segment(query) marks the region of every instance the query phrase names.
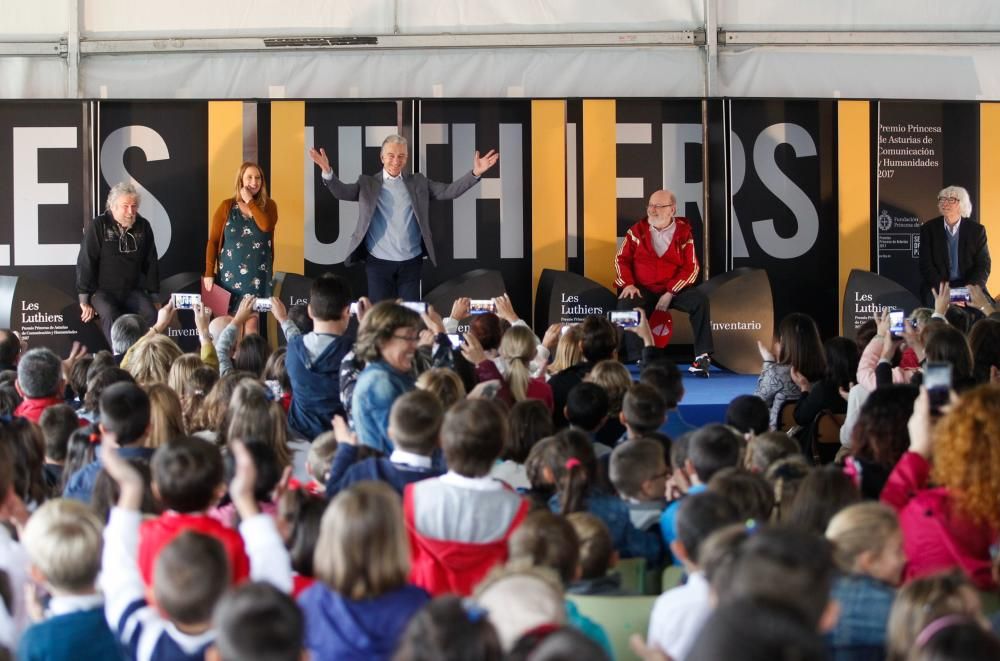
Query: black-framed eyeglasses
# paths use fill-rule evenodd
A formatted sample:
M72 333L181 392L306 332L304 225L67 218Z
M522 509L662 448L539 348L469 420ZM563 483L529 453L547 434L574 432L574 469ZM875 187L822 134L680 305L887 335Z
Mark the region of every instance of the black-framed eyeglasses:
M959 203L959 199L954 197L938 197L938 203L946 203L955 204Z
M404 340L405 341L414 343L419 341L419 335L405 335L393 334L392 337L398 339Z
M136 238L129 232L126 230L119 233L119 251L124 254L136 252L138 250Z

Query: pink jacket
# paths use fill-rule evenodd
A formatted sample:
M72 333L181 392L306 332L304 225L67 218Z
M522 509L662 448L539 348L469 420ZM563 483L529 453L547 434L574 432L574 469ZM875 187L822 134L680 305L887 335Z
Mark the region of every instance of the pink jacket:
M875 369L880 359L883 346L883 339L875 337L871 340L865 348L859 361L857 374L858 384L862 385L869 391L874 391L876 387ZM910 382L917 370L896 367L891 370L894 384L905 384Z
M904 539L904 547L908 560L904 573L904 581L932 574L958 566L980 590L995 590L997 586L992 577L990 547L997 539L997 533L984 525L974 524L956 511L948 489L944 487L928 487L931 464L919 454L907 451L895 466L880 496L881 501L897 510Z

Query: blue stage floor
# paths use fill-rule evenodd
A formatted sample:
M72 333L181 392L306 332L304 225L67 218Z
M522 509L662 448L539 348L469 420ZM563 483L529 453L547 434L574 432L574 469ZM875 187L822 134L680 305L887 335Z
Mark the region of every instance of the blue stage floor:
M724 422L726 409L731 400L740 395L753 394L757 381L757 375L742 375L722 370L713 366L709 378L700 378L686 372L687 363L679 363L678 368L682 370L685 395L679 407L680 415L689 425L700 426L712 422ZM635 378L639 377L637 366L629 366Z

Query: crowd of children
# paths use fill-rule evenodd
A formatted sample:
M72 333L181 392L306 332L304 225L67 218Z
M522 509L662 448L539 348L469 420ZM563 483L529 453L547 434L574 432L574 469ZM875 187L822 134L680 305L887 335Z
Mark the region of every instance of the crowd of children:
M344 278L328 274L315 279L305 310L271 306L288 346L277 350L244 328L254 311L246 301L231 318L216 319L196 308L202 348L187 355L164 333L177 311L166 304L152 329L128 314L112 328L115 352L61 359L46 348L21 352L14 334L0 331L0 354L18 369L0 373L0 659L274 660L285 659L499 659L796 660L1000 660L997 536L1000 531L1000 390L993 351L971 352L965 335L982 336L989 317L963 327L946 309L915 311L903 345L881 316L854 341L835 337L822 344L812 319L796 314L781 322L776 347L760 346L764 366L757 394L733 398L723 422L692 426L679 413L685 389L678 368L656 347L643 315L638 328L622 330L600 316L537 333L517 317L508 298L475 319L456 348L449 337L469 306L463 298L443 320L431 307L420 313L395 302L356 302ZM956 392L944 407L919 386L923 357L957 364ZM846 415L846 442L832 463L815 450L822 415ZM645 346L638 368L617 361L624 332L634 332ZM626 649L617 604L622 613L640 612ZM781 426L786 406L798 427Z

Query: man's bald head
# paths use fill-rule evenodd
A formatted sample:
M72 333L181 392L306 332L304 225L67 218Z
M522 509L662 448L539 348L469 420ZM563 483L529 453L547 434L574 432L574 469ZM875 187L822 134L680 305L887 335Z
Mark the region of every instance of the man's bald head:
M656 191L650 196L648 205L652 206L655 205L672 204L676 204L675 195L669 190L664 189Z
M647 215L651 224L656 227L664 227L668 225L672 222L676 212L676 204L674 194L668 190L658 190L650 196L647 208Z

